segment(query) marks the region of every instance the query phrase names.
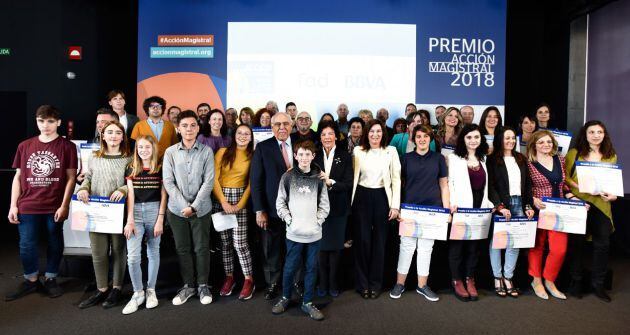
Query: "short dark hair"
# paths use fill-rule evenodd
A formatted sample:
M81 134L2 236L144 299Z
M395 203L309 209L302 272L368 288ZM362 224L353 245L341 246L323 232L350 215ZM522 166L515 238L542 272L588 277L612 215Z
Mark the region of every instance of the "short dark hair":
M417 110L417 106L413 103L408 103L405 108L405 109L410 106L411 106L415 107L413 108Z
M122 98L125 99L125 95L123 91L118 89L113 89L107 94L107 98L109 102L110 101L118 95L121 95Z
M295 106L296 108L296 104L293 102L288 102L285 107L285 111L288 107L292 106Z
M361 146L364 151L370 151L370 145L368 135L371 128L377 125L381 126L382 132L382 136L379 147L386 148L388 144L388 139L386 127L383 122L377 119L371 119L363 129L363 133L361 139Z
M465 144L465 136L469 133L475 131L480 132L480 144L475 151L475 156L479 161L483 161L489 148L485 137L481 131L481 127L476 124L466 124L463 128L457 138L457 142L456 147L454 153L458 156L465 159L468 155L468 151Z
M309 140L301 140L303 141L298 141L294 146L293 144L293 149L294 153L298 153L297 152L300 148L311 151L313 154L317 152L317 149L313 141Z
M112 116L115 120L119 121L119 117L117 113L116 113L110 108L106 107L102 107L97 110L96 115L98 118L98 115L108 115Z
M178 114L176 121L177 121L178 126L181 121L186 118L194 118L198 124L199 125L201 125L200 120L196 112L191 110L185 110Z
M365 122L359 117L352 117L348 122L348 128L351 128L353 123L360 123L362 127L365 127Z
M431 122L431 117L429 111L428 111L425 109L421 109L416 112L421 113L419 114L424 115L428 121L427 121L430 126Z
M432 128L430 125L420 124L421 125L416 125L412 131L412 140L415 145L415 137L417 132L422 132L428 135L430 135L429 136L432 142L435 138L435 133L434 133Z
M37 108L35 115L36 118L46 119L50 119L51 118L56 120L60 120L61 118L61 114L59 110L55 107L51 105L42 105Z
M332 121L321 121L318 126L318 133L317 131L318 138L321 138L321 134L323 130L327 128L331 128L333 130L337 140L341 139L340 138L340 133L339 128L336 122Z
M170 106L167 110L167 114L168 112L169 114L172 109L176 109L180 110L181 113L181 108L179 106L173 105L174 106Z
M152 103L157 103L161 105L162 107L162 115L163 115L166 109L166 100L159 96L152 96L144 100L143 105L143 109L147 115L148 117L149 113L149 108Z
M409 113L406 117L406 121L407 125L411 124L416 116L421 116L421 113L417 111Z
M197 106L196 110L200 110L198 109L205 106L206 108L207 106L210 111L212 109L210 105L209 104L204 102L205 103L201 103Z

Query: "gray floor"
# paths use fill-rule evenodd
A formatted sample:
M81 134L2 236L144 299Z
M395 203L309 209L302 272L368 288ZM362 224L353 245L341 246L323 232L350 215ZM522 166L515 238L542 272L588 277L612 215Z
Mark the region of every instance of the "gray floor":
M260 291L248 302L240 302L234 297L219 299L207 306L202 306L196 298L181 306L172 306L169 299L161 299L158 307L153 310L142 309L130 316L121 315L122 306L108 310L96 307L80 311L76 306L83 296L84 281L64 278L61 282L66 292L61 298L50 299L37 293L9 303L0 300L0 335L15 334L173 334L225 333L248 334L378 334L404 333L455 334L463 333L474 334L630 334L630 260L612 260L611 265L615 272L612 303L604 303L589 295L581 300L571 299L563 302L556 300L543 301L528 293L517 299L499 298L484 290L479 301L464 303L457 301L449 291L440 292L441 300L436 303L428 302L414 292L406 292L400 300L392 300L385 293L376 300L365 301L352 291L348 291L322 308L327 318L322 323L309 320L295 305L282 316L272 316L270 303L264 300ZM21 270L16 248L6 246L0 249L0 293L12 289L21 279L16 276Z

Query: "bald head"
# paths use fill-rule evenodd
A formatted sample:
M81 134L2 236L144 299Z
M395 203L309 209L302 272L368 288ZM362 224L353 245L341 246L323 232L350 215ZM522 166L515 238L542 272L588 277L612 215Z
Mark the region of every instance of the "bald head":
M309 130L312 125L313 122L311 116L308 112L304 111L297 113L297 119L296 117L297 123L297 130L302 134L307 134Z

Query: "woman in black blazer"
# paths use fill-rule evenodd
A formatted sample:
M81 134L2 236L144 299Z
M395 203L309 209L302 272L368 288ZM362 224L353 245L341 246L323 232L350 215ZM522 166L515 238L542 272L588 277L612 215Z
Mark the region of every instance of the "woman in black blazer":
M321 170L320 178L326 183L330 205L330 212L323 225L323 234L321 242L319 258L319 281L318 296L329 294L334 297L339 296L339 288L337 284L337 273L341 252L344 247L345 230L350 208L349 202L353 179L353 173L352 158L345 148L336 146L336 141L340 138L337 123L324 121L319 124L318 130L322 148L315 156L315 162Z
M493 146L494 149L487 162L489 186L489 198L492 203L498 204L497 213L509 219L513 216L526 216L531 219L534 214L532 192L532 184L528 169L526 157L515 150L516 142L516 132L511 127L505 127L495 135ZM503 298L507 295L516 298L519 294L512 281L513 274L520 250L508 247L505 252L505 263L502 270L501 259L501 249L493 249L491 240L490 245L490 260L495 279L495 293Z

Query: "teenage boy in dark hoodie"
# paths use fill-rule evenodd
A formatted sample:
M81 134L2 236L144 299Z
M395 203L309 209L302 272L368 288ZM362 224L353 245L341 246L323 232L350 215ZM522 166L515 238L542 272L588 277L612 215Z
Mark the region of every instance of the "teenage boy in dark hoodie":
M312 141L306 140L294 144L294 154L299 166L289 170L281 177L276 205L278 215L286 224L286 247L287 251L283 275L283 294L281 298L272 308L273 314L282 314L288 307L294 275L300 265L302 251L306 249L304 295L301 309L314 320L323 320L324 316L312 303L315 286L317 266L317 261L322 235L322 225L329 213L329 201L326 187L319 178L320 168L311 164L315 156L316 148Z

